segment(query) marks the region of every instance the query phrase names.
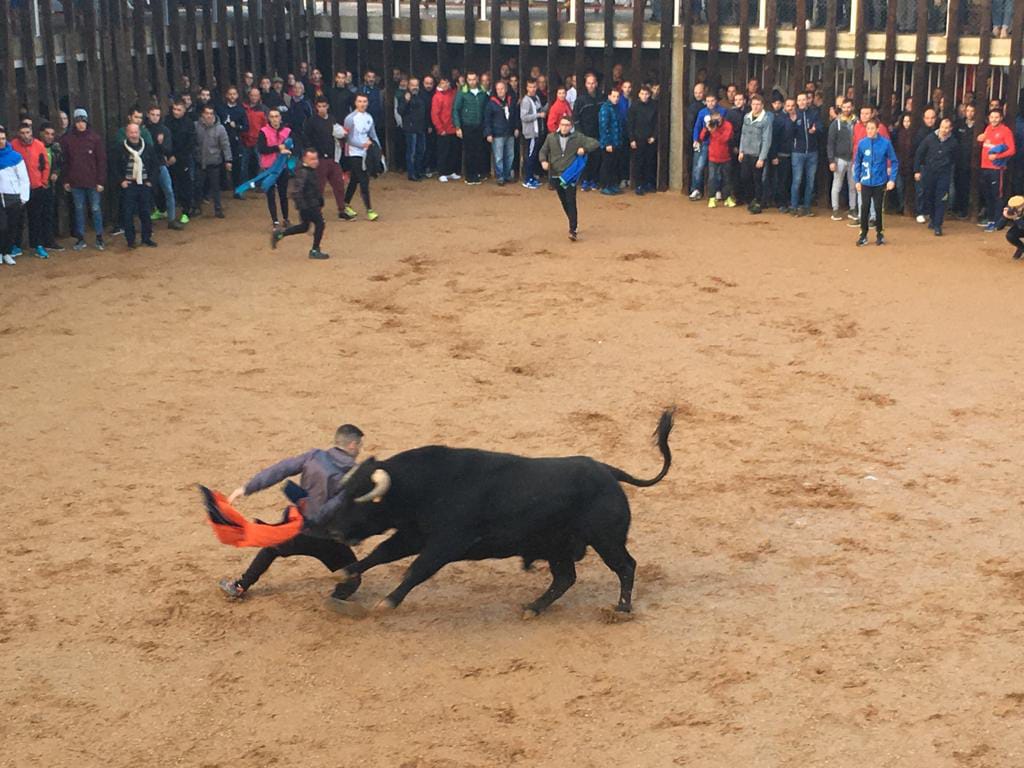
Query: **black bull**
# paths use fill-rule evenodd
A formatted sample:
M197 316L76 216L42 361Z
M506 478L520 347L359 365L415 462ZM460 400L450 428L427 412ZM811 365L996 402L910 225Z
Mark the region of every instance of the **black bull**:
M621 581L617 611L630 612L636 562L626 548L631 509L619 482L645 487L658 483L668 472L672 456L667 441L673 425L673 411L664 411L654 435L663 458L662 470L651 480L639 480L621 470L588 457L532 458L478 450L428 446L402 452L382 462L371 457L350 471L330 513L329 534L352 544L393 529L392 535L361 560L345 568L350 578L382 564L417 554L399 586L383 600L383 607L397 607L414 587L433 576L443 566L454 561L522 557L526 566L536 560L548 561L553 582L539 598L524 607L529 616L544 611L576 582L575 562L581 559L590 545Z

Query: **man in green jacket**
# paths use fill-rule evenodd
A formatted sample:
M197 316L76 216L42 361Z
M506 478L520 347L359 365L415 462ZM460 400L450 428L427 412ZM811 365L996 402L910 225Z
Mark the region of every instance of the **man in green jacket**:
M484 136L483 126L485 109L488 96L485 90L479 86L477 74L469 71L466 78L466 86L458 92L453 107L453 122L456 129L456 135L463 141L465 177L465 183L472 185L480 184L484 176L488 174L490 162L490 155Z
M540 151L539 158L543 169L549 173L550 184L556 191L569 223L569 238L572 242L577 240L578 217L576 199L576 178L569 182L564 182L559 178L573 163L576 159L596 150L601 146L598 141L574 130L572 120L568 114L560 119L557 132L548 134Z

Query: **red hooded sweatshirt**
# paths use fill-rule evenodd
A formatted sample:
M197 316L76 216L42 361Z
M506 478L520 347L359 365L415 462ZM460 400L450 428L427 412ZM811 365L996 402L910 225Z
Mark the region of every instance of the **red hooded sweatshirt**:
M731 124L728 120L724 120L715 131L711 131L706 127L701 130L700 137L701 143L710 135L708 145L708 159L714 163L728 163L731 159L730 141L734 132Z
M438 135L455 135L455 127L453 121L453 109L456 96L455 90L450 87L445 91L436 90L431 102L431 121Z
M13 147L24 159L30 183L31 190L48 186L50 174L49 156L45 146L39 139L33 139L31 143L27 145L17 136L10 142Z

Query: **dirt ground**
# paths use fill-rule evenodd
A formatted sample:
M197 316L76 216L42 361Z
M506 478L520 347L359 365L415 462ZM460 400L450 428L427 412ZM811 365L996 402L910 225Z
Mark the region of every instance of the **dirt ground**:
M669 194L646 199L581 195L582 240L570 244L554 194L513 188L417 185L392 178L375 186L379 223L328 221L329 262L310 262L302 237L269 251L263 202L233 203L224 222L197 219L184 234L158 229L159 250L65 253L0 271L0 432L3 438L0 651L0 766L402 766L410 768L489 766L794 766L1001 768L1024 765L1024 530L1021 525L1023 265L1012 262L1003 239L954 222L941 242L910 221L891 223L889 247L856 249L846 224L705 208ZM661 464L650 436L662 406L679 406L671 474L654 489L628 491L635 515L629 545L639 564L635 620L610 625L603 612L617 597L617 579L590 553L575 587L542 618L524 623L519 607L547 587L546 569L524 574L515 561L455 564L421 587L392 615L355 622L322 605L335 580L314 561L280 560L240 605L223 600L215 581L239 573L254 552L220 546L206 524L194 482L229 491L269 461L329 442L335 425L350 420L367 430L366 452L380 456L434 442L543 455L585 453L646 476ZM369 606L393 588L407 563L372 570L356 598ZM241 504L247 515L275 516L284 498L270 490Z

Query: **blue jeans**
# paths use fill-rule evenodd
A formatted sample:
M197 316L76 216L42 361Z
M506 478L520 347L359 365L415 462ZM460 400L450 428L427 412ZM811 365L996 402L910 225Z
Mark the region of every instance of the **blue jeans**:
M405 152L407 174L409 179L417 179L423 177L425 168L424 167L426 144L426 136L422 133L407 133L405 133L406 154Z
M703 192L704 171L707 165L708 157L708 150L707 145L702 145L697 153L695 152L693 158L693 165L691 181L691 192L696 191Z
M818 152L809 152L803 153L793 152L791 158L793 173L790 198L790 208L796 208L801 205L806 208L810 207L813 192L818 159ZM802 198L801 197L801 187L804 183Z
M72 188L71 193L74 206L74 235L79 239L84 239L85 231L85 208L87 201L89 207L95 232L98 237L102 237L103 229L101 202L101 196L99 192L94 188Z
M1013 8L1013 0L993 0L992 5L992 27L1005 27L1009 28L1012 24Z
M255 147L247 148L243 146L241 149L241 178L243 182L248 181L255 177L261 171L260 164L260 157L258 151Z
M515 140L513 136L494 136L492 144L492 152L494 160L496 177L499 180L510 181L512 177L512 169L514 157L514 142Z
M165 166L161 166L158 180L158 185L163 193L166 207L166 212L169 219L173 221L176 217L176 203L169 169Z

